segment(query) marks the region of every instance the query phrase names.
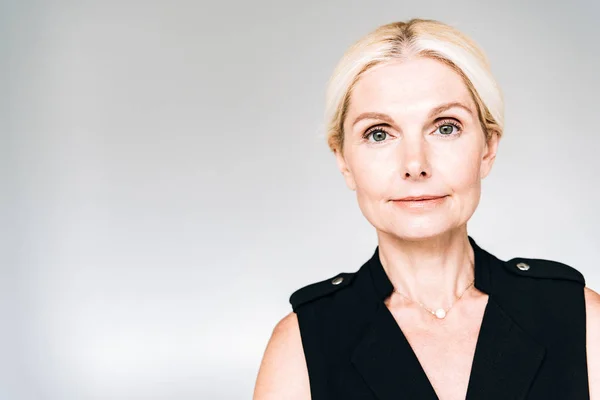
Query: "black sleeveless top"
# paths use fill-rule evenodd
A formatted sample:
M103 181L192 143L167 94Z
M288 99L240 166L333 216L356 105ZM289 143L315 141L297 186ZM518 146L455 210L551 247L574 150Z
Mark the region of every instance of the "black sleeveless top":
M475 288L489 295L477 341L467 393L466 400L552 399L589 400L586 348L586 319L584 293L585 280L581 273L572 267L555 261L527 258L514 258L509 261L503 261L479 247L469 235L475 255ZM312 400L366 400L439 399L402 331L383 301L393 292L393 286L381 264L377 247L372 257L356 272L343 272L329 279L305 286L291 294L290 302L298 318L301 337L308 370Z

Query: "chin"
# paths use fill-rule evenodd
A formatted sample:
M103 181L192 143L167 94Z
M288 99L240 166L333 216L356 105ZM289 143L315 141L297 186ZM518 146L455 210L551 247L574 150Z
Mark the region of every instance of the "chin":
M389 227L392 229L383 229L387 234L398 237L400 239L410 241L417 241L430 239L436 237L443 236L451 232L456 229L456 226L448 223L440 223L441 221L430 224L417 223L413 224L404 224L401 226Z
M437 233L425 233L421 234L417 232L413 232L409 233L401 232L402 233L392 234L400 239L407 241L422 241L437 237L441 235Z

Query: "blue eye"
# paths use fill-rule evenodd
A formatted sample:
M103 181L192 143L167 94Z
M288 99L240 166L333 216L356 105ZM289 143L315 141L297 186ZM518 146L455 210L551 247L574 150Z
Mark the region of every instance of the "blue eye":
M461 125L456 122L451 120L445 120L435 125L440 132L442 137L443 136L455 136L459 135L462 131ZM453 134L453 131L457 132Z
M436 123L436 132L441 132L437 136L448 137L454 137L459 136L462 132L462 127L459 122L452 119L447 119ZM366 140L371 143L377 143L384 142L390 135L387 130L380 126L376 126L371 128L364 133L362 137ZM371 137L373 140L368 139Z
M384 141L387 136L389 136L389 133L384 129L380 127L376 127L369 130L363 135L363 138L368 140L368 136L372 136L375 142L380 142Z

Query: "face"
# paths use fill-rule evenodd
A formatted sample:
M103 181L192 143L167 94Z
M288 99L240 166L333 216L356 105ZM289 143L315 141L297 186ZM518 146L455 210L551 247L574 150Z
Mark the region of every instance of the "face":
M361 211L378 232L407 240L416 240L441 235L464 227L478 205L480 197L481 181L489 173L493 163L498 143L496 134L487 143L477 115L475 103L460 75L441 62L427 58L416 58L411 60L380 65L366 72L354 86L344 124L344 152L336 152L337 162L349 188L355 190ZM411 196L438 196L437 200L421 201L399 200Z

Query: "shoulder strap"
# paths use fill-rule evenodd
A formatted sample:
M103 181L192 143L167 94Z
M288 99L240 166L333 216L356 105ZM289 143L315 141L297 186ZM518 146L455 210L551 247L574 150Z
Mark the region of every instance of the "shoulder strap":
M530 258L516 257L504 263L509 271L520 276L539 278L560 279L574 281L585 285L585 279L581 272L574 268L561 262L550 260Z
M354 277L355 273L340 273L332 277L325 280L307 285L295 291L290 297L289 301L294 311L301 305L308 302L324 296L337 291L349 285Z

